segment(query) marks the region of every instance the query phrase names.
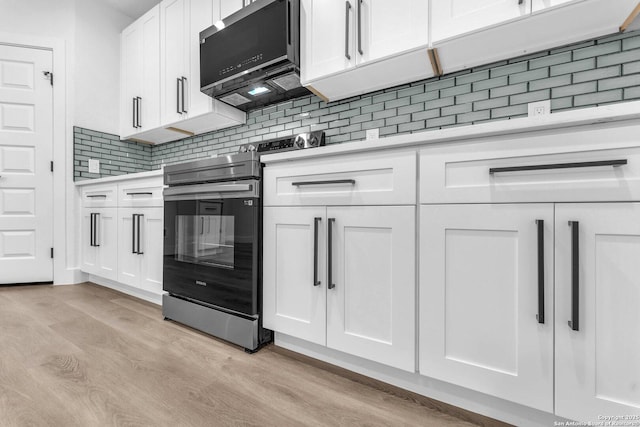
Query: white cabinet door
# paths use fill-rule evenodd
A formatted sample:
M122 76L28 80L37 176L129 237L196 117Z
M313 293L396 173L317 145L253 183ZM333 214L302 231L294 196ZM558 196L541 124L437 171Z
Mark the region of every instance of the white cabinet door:
M144 290L158 294L162 293L163 263L164 233L163 208L149 208L138 211L142 215L141 219L139 252L142 259L141 263L140 278L140 287Z
M81 270L87 273L94 274L97 270L97 247L93 245L94 240L93 233L93 219L92 215L97 211L91 208L82 208L81 235Z
M327 346L348 353L411 372L415 371L415 210L413 206L388 206L384 207L327 207L328 244L327 266Z
M356 18L357 24L356 47L358 63L379 59L418 47L428 45L428 2L423 0L396 0L392 2L385 0L360 0L357 4Z
M264 327L322 345L325 345L326 305L326 279L325 272L326 248L325 244L326 220L324 207L265 207L263 214L263 299Z
M548 8L553 7L564 4L578 1L582 0L532 0L532 12L537 12Z
M118 281L127 285L138 288L140 280L140 271L141 267L140 256L135 252L136 242L136 235L134 227L135 219L133 215L138 213L139 210L128 208L118 208Z
M118 280L117 267L118 245L116 208L82 208L82 229L81 242L82 254L81 266L82 271L95 275L114 280Z
M523 204L519 205L421 205L420 213L420 374L435 378L548 412L553 412L553 251L554 213L552 204ZM543 220L544 310L544 324L538 323L539 286L538 227L536 220Z
M121 80L121 137L125 137L160 126L160 21L159 6L156 6L124 30L121 37L121 65L122 69Z
M439 0L431 2L431 19L432 43L445 39L487 27L529 14L531 9L531 0L524 0L521 5L517 0L486 0L482 1L472 0Z
M355 0L301 0L301 64L302 80L307 81L348 69L355 65L356 57L355 41L356 25L356 17Z
M243 7L243 0L214 0L218 7L216 14L214 9L214 22L225 18L239 10Z
M555 263L556 319L556 415L578 420L603 421L599 416L630 416L617 421L637 422L640 408L640 309L640 203L605 203L601 204L557 204L556 209L556 259ZM572 266L572 251L578 247L576 277ZM572 231L576 226L568 224L577 221L577 245L573 241ZM573 277L577 278L578 294L572 294ZM577 330L573 330L567 322L578 320ZM576 296L578 312L574 313L571 306Z
M213 99L200 91L200 42L199 33L214 24L214 15L218 19L219 4L217 0L191 0L190 3L189 13L190 17L189 22L188 42L189 58L189 77L185 84L187 109L189 117L193 117L213 111Z
M160 5L161 26L162 30L160 47L161 51L161 78L162 92L161 96L162 114L162 123L170 123L178 121L184 118L188 108L186 95L183 90L188 81L187 70L189 58L187 22L189 9L185 0L164 0Z

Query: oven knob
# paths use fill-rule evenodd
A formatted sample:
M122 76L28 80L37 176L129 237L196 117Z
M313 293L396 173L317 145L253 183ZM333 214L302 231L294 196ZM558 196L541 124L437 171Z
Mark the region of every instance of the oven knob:
M251 144L247 146L247 150L251 152L254 151L256 151L256 146Z
M307 147L307 134L298 134L294 139L293 144L295 149L302 149Z
M239 148L239 152L244 153L242 152L247 152L248 150L246 145L241 145Z

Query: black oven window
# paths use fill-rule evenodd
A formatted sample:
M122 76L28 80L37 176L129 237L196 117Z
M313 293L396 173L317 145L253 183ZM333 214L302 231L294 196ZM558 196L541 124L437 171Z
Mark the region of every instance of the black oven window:
M234 269L234 250L235 246L234 231L234 216L222 215L177 215L175 219L176 252L174 258L178 261Z

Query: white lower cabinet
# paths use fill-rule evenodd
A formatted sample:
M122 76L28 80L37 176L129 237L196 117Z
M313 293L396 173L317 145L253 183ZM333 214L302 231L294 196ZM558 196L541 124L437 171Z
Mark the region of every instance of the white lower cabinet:
M264 253L263 257L264 325L270 329L387 365L413 372L415 368L415 206L337 207L264 207Z
M82 209L82 228L81 237L82 241L81 246L82 253L81 268L85 272L113 280L117 280L118 276L117 263L118 254L117 229L117 208L113 207L103 207L99 208L91 207L86 207Z
M590 204L556 204L555 298L556 302L555 405L557 415L576 420L604 421L607 416L616 417L620 425L637 425L640 415L640 308L640 203L594 203ZM574 277L578 282L578 294L571 293ZM571 329L568 322L577 318L578 326ZM576 263L572 258L574 248L578 249ZM577 226L577 241L575 243L572 232ZM576 297L578 312L571 310Z
M118 208L118 281L124 284L155 293L162 293L162 277L163 235L164 231L163 218L163 208Z
M604 416L640 416L640 363L640 262L640 203L540 203L536 204L490 204L422 205L420 209L420 373L425 375L574 420L598 421Z

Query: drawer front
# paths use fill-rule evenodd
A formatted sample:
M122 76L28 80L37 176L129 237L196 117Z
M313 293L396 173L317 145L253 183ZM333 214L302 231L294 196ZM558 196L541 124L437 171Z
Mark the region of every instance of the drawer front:
M387 153L383 152L371 154L295 161L266 166L264 172L264 202L266 206L331 205L392 205L415 204L416 198L416 151L405 151L400 153Z
M489 203L587 201L619 201L640 200L640 126L629 125L613 127L609 125L591 129L578 129L548 132L542 134L504 138L499 141L480 143L464 143L423 149L420 153L420 203Z
M84 207L117 207L117 184L113 183L109 183L107 184L102 184L90 185L83 187L81 191L82 205Z
M118 184L118 207L163 207L163 176L158 177L139 179L128 182L122 182Z

